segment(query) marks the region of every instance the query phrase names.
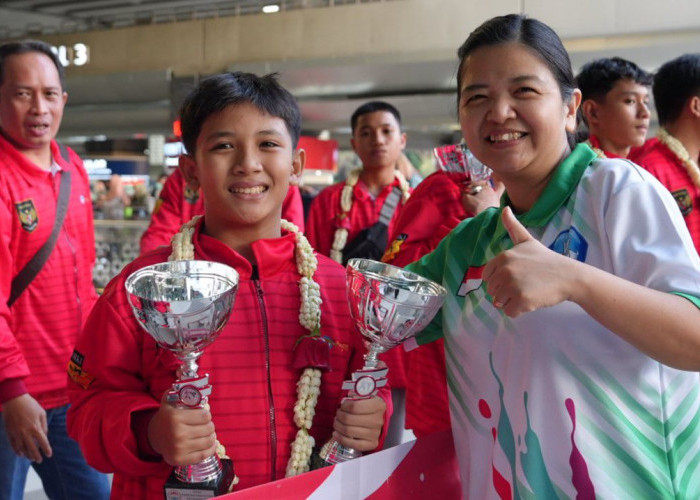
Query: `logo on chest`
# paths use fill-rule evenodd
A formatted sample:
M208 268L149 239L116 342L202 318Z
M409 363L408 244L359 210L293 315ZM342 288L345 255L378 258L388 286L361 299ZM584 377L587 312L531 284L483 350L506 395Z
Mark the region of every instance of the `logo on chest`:
M581 262L585 262L588 248L588 243L580 232L573 226L559 233L554 242L550 245L550 249L560 254L577 260Z
M680 190L674 191L671 193L675 200L683 216L687 216L691 212L693 208L692 198L690 194L687 189L682 189Z
M32 200L31 199L15 204L22 227L22 228L29 232L35 230L38 225L38 216Z
M463 297L472 292L480 288L483 281L482 278L482 274L485 266L478 267L471 267L467 269L457 293L458 296Z
M200 194L199 193L199 189L194 189L191 187L186 185L184 191L184 197L187 203L193 204L197 202L199 198Z

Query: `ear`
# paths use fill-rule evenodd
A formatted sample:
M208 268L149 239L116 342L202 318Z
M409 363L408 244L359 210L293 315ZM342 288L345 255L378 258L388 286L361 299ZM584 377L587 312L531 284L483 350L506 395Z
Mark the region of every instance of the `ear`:
M197 177L196 166L197 166L195 161L190 155L186 154L181 154L178 159L178 166L188 186L195 190L199 188L200 184Z
M353 151L356 153L357 153L355 141L354 137L351 137L350 139L350 143Z
M577 115L577 110L581 103L582 95L579 89L574 89L572 94L569 100L565 105L565 128L567 132L573 133L576 129L577 125L576 121Z
M406 146L407 140L406 134L407 133L403 132L401 134L401 149L404 150Z
M294 185L298 185L301 179L301 176L306 163L306 153L304 149L299 148L295 151L292 162L292 170L290 176L290 183Z
M689 103L688 106L690 111L692 115L696 118L700 117L700 96L694 96L689 99Z
M67 92L64 91L62 94L63 106L64 104L64 107L67 102L68 96Z
M585 118L588 125L598 126L598 110L597 103L592 99L588 99L583 102L581 106L581 110Z

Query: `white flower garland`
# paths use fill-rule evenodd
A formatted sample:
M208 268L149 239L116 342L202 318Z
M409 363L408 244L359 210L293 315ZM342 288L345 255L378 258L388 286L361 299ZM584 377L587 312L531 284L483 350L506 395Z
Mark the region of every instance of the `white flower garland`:
M684 166L692 181L696 188L700 189L700 169L696 161L690 157L690 155L682 143L678 139L674 137L664 128L660 128L657 133L658 140L666 145L671 152L679 159Z
M362 169L358 168L350 172L346 180L341 193L340 203L341 213L339 217L341 220L349 216L353 202L353 194L354 188L359 180ZM335 232L330 254L330 258L339 263L342 263L342 252L346 245L348 234L348 230L342 227L338 227ZM394 174L399 183L402 193L402 203L406 202L410 196L409 186L404 176L399 170L395 170Z
M585 140L587 141L583 141L597 154L598 158L604 159L607 158L607 157L603 150L594 146L591 142L590 139Z
M288 463L285 476L290 477L309 471L311 454L315 443L314 439L309 433L315 413L315 408L320 391L321 379L321 370L317 368L307 367L303 371L297 384L297 401L294 407L294 421L298 428L296 436L291 445L291 455ZM312 334L317 334L320 328L321 306L320 287L313 279L318 263L312 248L305 236L301 233L296 225L281 219L281 228L296 235L296 259L297 269L301 277L299 284L301 302L299 316L299 323Z
M299 429L291 446L291 454L286 471L286 478L310 471L310 458L315 443L314 439L309 433L315 413L315 408L320 391L321 379L321 369L308 367L303 370L297 385L297 401L294 407L294 421ZM320 286L313 278L318 262L308 241L295 224L282 219L281 228L296 235L296 258L297 270L302 277L299 284L301 302L299 316L299 323L312 334L317 333L320 328L321 308ZM197 216L181 227L180 231L171 240L172 252L168 260L194 260L194 247L192 239L197 222L201 216ZM225 456L224 446L218 443L217 453L221 456Z

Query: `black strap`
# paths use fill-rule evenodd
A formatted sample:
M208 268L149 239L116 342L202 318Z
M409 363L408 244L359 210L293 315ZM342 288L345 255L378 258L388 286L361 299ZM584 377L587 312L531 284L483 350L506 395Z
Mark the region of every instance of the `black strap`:
M391 192L387 197L381 209L378 221L388 226L399 203L401 195L401 191L400 187L394 187Z
M71 191L71 171L62 171L59 192L56 209L56 213L52 232L48 239L32 258L15 277L12 282L10 296L7 303L9 309L40 271L50 255L56 243L66 215ZM63 158L69 161L67 149L63 145L59 145Z

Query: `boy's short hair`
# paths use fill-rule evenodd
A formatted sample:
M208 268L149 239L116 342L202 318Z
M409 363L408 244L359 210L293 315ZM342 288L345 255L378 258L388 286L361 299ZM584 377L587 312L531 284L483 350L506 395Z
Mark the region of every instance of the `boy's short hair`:
M383 101L371 101L362 105L355 110L351 117L351 128L353 135L355 131L359 117L366 114L383 111L391 113L395 118L401 128L401 116L399 112L395 107L388 103Z
M640 85L651 86L653 79L652 74L642 69L634 63L625 59L617 57L605 58L595 60L584 65L582 69L576 78L576 83L582 94L582 100L592 99L598 101L602 101L619 80L627 79L632 80Z
M209 116L222 110L231 105L243 103L250 103L265 113L283 120L291 137L293 149L296 149L301 131L301 114L295 97L278 82L276 73L263 76L242 72L228 72L209 77L201 81L199 85L188 94L181 108L180 114L182 135L182 140L188 153L194 155L197 140L204 122Z
M673 122L679 118L689 98L700 95L700 53L683 55L666 63L660 67L654 78L653 93L660 124L665 125Z
M4 65L7 58L11 56L34 52L46 55L54 64L57 70L62 90L65 88L65 71L58 57L53 51L51 45L39 40L25 40L16 42L10 42L0 45L0 85L2 85L4 78Z

